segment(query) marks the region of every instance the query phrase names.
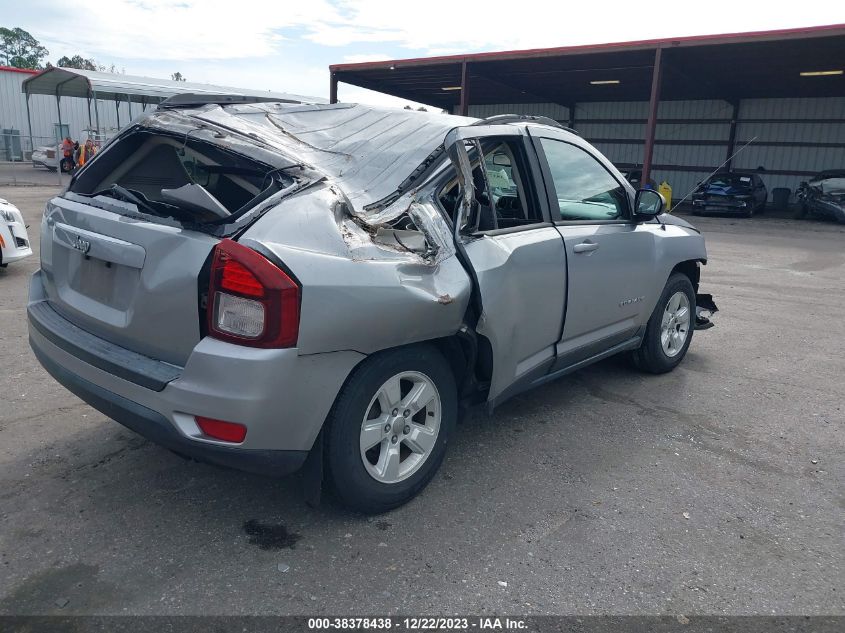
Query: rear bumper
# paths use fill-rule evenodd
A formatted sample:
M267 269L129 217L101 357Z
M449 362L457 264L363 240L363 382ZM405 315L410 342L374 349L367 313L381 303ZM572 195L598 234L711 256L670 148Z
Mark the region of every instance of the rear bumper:
M153 442L178 453L196 460L269 476L283 476L300 469L309 451L243 449L193 441L181 434L162 414L107 390L67 370L49 356L30 340L35 356L50 375L66 388L88 404L109 417Z
M156 443L196 459L258 473L279 476L301 467L346 377L364 356L351 351L299 356L297 349L253 349L205 338L196 345L185 367L177 367L143 356L81 330L49 306L38 271L32 277L28 310L30 344L39 362L61 384L102 413ZM202 416L244 424L248 430L244 443L236 445L218 441L203 435L193 416Z

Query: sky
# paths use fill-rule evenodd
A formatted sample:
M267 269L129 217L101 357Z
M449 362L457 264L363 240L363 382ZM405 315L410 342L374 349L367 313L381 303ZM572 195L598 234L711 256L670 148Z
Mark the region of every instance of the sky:
M779 29L845 22L845 3L841 0L806 0L798 5L786 2L746 0L675 0L566 2L500 1L425 0L421 2L370 0L225 0L0 0L0 26L25 28L50 50L49 61L78 54L132 74L166 78L177 71L190 81L328 97L330 64L477 52L626 41L666 37ZM407 101L340 83L339 98L344 101L403 106Z

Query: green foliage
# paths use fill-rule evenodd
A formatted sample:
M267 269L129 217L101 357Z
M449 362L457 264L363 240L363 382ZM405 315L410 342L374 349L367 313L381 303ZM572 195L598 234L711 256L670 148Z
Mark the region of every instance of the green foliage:
M92 59L85 59L79 54L71 56L73 57L64 56L59 59L56 64L59 67L70 68L94 71L104 70L104 67L100 66Z
M28 32L18 27L11 29L0 26L0 61L5 65L19 68L34 69L40 69L42 60L49 54L48 50L44 47Z

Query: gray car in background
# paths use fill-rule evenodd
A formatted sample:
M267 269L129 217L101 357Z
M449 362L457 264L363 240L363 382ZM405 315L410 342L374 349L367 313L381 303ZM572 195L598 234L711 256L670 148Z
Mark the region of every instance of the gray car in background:
M28 310L31 346L40 362L63 385L109 417L183 456L277 476L304 467L312 492L324 480L348 507L378 513L406 502L426 486L441 464L461 407L484 405L491 409L509 397L619 352L629 352L641 369L656 373L670 371L684 359L695 328L700 264L707 262L704 241L696 228L663 212L663 201L655 191L635 191L606 158L576 134L547 119L507 116L485 120L360 105L220 104L175 99L133 123L74 176L67 191L47 203L41 229L41 269L32 277Z

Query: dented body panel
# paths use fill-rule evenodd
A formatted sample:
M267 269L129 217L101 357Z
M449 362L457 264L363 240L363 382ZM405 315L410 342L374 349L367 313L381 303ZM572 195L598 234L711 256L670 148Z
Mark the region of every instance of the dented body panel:
M707 260L703 237L678 218L645 222L629 216L614 224L565 226L551 217L538 155L531 154L531 129L540 128L588 150L618 179L633 205L635 193L613 166L582 139L561 130L518 121L488 125L470 118L342 104L329 106L263 104L211 105L154 112L135 122L73 178L69 192L49 202L42 230L42 270L35 274L30 302L32 345L43 364L70 389L111 415L133 416L131 403L144 408L189 446L215 443L197 432L190 415L226 415L251 428L246 450L309 451L342 384L367 355L415 343L437 341L466 356L454 362L460 392L492 406L524 389L615 351L635 346L673 268ZM230 237L287 270L301 289L298 339L293 350L253 349L219 341L203 334L211 253L222 237ZM482 140L505 138L524 145L539 216L524 225L483 232L467 225L469 216L479 217L479 191L472 172L479 168ZM184 220L185 208L156 218L164 203L148 204L131 192L85 183L112 161L120 172L121 143L140 139L168 148L179 176L145 172L139 180L148 190L189 188L197 210L211 200L209 219ZM77 327L96 337L105 357L140 360L172 377L161 391L153 391L81 359L66 340ZM241 171L229 176L239 194L229 201L213 169L195 182L178 167L204 148L224 166L228 155ZM447 209L439 194L448 182L461 186L456 210ZM575 248L586 239L601 241L601 251L585 255ZM35 322L49 308L54 332ZM216 183L224 203L210 194Z
M351 350L366 354L401 345L453 335L461 326L469 299L470 283L467 273L452 254L429 263L417 253L386 245L375 244L370 234L344 216L342 199L326 184L316 189L288 199L263 221L255 225L242 236L241 243L259 242L270 250L296 274L303 287L301 312L308 317L301 320L298 348L304 354ZM326 211L334 207L336 215Z
M476 329L491 342L495 357L488 399L494 399L511 386L554 359L554 346L560 336L567 292L565 257L562 240L553 226L546 226L533 230L492 237L487 236L466 245L466 251L475 269L483 302L483 310Z

